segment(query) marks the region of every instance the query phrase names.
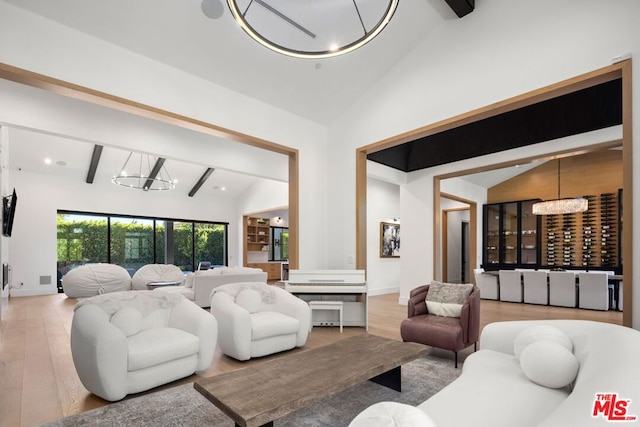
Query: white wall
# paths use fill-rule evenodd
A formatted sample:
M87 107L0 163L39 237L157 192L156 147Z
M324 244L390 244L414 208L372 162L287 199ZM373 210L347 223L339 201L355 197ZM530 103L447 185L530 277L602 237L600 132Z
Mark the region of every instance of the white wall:
M640 59L640 26L636 25L640 12L640 1L622 0L613 3L596 0L534 1L486 0L478 3L474 12L460 20L446 21L392 69L329 128L331 177L329 192L336 213L330 220L348 236L355 236L354 201L355 169L355 148L369 144L609 65L614 56L627 52ZM401 192L401 216L403 224L403 269L401 296L406 296L411 288L433 277L432 263L423 261L433 256L432 231L419 228L421 224L432 221L432 179L435 174L495 163L498 154L413 174ZM634 105L640 105L640 71L633 67ZM341 253L332 254L332 258L337 263L354 250L354 238L350 238ZM640 174L634 173L634 205L640 204ZM640 137L640 121L634 120L634 146ZM636 233L632 242L635 252L640 251L640 234ZM640 164L640 150L633 150L634 164ZM640 290L634 293L634 306L640 306ZM640 285L640 270L636 269L633 282ZM636 328L640 328L640 316L636 315L633 322ZM551 151L558 147L546 147Z
M19 198L12 236L9 240L9 262L12 268L12 296L38 295L56 293L56 249L57 245L56 214L57 210L71 210L120 214L212 221L229 222L229 265L237 265L239 251L237 237L240 230L236 218L237 207L234 200L221 198L216 200L189 198L176 192L145 192L119 187L108 182L89 184L76 180L23 172L12 172L11 183L15 187ZM41 276L52 276L52 285L39 285Z
M375 295L395 292L399 292L400 286L400 258L380 258L380 222L395 222L392 218L400 218L400 190L399 185L378 180L370 177L367 183L367 279L368 291L370 295ZM403 249L401 232L401 242L400 251L402 257Z
M327 242L326 238L327 210L326 161L327 131L325 127L202 79L185 73L38 16L0 2L0 15L4 24L0 27L0 40L12 40L12 43L0 43L0 61L15 66L163 109L294 148L299 149L300 189L300 263L302 268L324 268L327 262Z

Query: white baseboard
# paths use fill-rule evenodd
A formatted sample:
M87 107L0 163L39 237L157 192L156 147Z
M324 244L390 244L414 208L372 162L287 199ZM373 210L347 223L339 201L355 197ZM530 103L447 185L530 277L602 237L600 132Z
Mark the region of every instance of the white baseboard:
M399 297L398 302L401 305L407 305L408 303L409 298L407 297Z
M9 293L10 297L36 296L45 295L50 295L58 293L57 288L54 284L50 286L40 286L36 288L10 288Z
M367 291L369 296L374 296L387 294L394 293L398 293L399 291L399 287L391 287L387 288L369 289Z

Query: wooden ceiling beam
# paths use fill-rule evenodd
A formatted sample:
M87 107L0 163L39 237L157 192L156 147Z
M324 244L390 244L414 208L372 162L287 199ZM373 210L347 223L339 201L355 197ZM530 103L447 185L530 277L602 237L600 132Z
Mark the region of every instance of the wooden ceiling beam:
M102 145L95 144L90 162L89 168L86 179L86 183L91 184L93 183L103 148Z

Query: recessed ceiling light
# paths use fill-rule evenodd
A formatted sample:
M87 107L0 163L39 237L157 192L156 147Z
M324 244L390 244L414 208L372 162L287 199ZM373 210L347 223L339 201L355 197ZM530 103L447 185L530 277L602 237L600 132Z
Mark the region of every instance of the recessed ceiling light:
M52 160L49 158L45 158L44 161L44 163L48 165L52 163Z

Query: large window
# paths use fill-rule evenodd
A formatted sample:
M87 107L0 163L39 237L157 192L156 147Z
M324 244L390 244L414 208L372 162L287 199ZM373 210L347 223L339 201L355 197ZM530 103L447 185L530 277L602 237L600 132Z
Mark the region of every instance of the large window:
M183 270L195 270L194 261L193 244L194 240L193 233L193 222L184 222L174 221L172 224L172 230L167 229L167 232L172 232L173 236L172 242L173 256L173 261L168 263L175 264ZM169 259L171 259L169 252L168 254Z
M141 267L146 264L154 263L154 233L153 220L148 219L112 216L110 218L110 262L122 266L130 272L134 272Z
M194 223L195 266L202 261L207 261L214 265L225 265L225 260L227 260L227 255L225 242L226 238L226 225L209 223Z
M184 271L194 271L199 261L208 261L217 266L227 265L227 223L215 223L128 216L59 211L57 217L57 259L59 280L70 269L83 264L100 262L117 264L127 269L131 275L146 263L175 264Z
M108 217L103 215L74 214L66 213L58 213L57 218L57 264L58 280L72 268L87 263L109 262L108 243Z

